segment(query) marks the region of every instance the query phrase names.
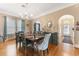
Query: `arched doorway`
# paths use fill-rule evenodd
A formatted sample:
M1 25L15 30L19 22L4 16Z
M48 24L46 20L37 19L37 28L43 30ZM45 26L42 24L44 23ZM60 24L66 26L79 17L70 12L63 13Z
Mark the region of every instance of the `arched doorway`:
M74 25L74 16L70 15L64 15L60 17L59 20L59 43L63 43L74 44L74 29L73 31Z

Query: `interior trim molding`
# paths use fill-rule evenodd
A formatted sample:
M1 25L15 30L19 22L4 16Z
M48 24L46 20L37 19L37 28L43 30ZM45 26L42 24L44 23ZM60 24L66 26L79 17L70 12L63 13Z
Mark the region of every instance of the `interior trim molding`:
M56 12L65 8L75 5L75 3L72 3L61 7L54 10L48 11L44 13L42 13L42 14L35 17L36 18L38 18L45 15Z

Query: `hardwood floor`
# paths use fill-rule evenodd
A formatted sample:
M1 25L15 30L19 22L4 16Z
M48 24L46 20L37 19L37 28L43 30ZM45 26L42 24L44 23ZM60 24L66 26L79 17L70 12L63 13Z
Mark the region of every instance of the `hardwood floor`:
M48 52L49 50L48 56L79 56L79 49L75 48L70 44L64 43L61 44L57 46L50 44L49 43L49 47ZM17 50L16 47L15 40L10 40L6 41L4 43L0 43L0 56L24 56L24 51L23 53L24 50L19 51L17 47ZM28 50L29 55L30 55L34 52L30 50L29 52Z

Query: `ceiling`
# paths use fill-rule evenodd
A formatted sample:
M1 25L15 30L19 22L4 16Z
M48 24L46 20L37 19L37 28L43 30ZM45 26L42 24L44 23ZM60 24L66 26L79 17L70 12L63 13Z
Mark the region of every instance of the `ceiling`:
M51 12L54 12L58 10L62 9L69 6L73 5L74 4L66 3L3 3L5 4L0 4L0 13L3 13L15 16L21 16L22 17L27 16L37 18L40 16L45 15Z

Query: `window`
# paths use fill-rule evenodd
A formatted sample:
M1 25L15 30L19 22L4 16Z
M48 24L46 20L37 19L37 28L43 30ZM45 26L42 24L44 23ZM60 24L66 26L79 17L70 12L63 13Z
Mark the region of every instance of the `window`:
M25 29L25 21L20 19L20 20L17 21L17 31L24 31Z
M39 32L40 30L40 23L35 23L34 26L34 31Z
M22 22L23 21L19 20L17 22L17 31L21 31L21 28Z
M15 19L11 17L7 17L6 21L7 20L6 22L8 23L6 23L7 27L7 34L14 34L16 30L16 28Z

